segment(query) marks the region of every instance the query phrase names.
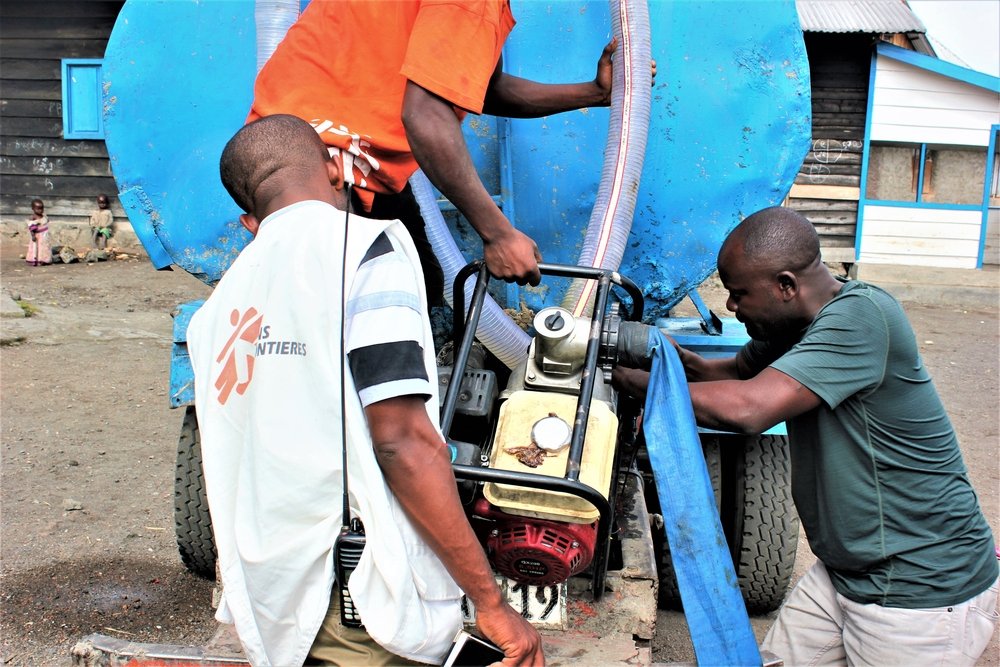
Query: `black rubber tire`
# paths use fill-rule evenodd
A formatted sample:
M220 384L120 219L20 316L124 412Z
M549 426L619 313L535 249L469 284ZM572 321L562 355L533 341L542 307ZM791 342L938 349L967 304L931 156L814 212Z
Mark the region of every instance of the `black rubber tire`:
M794 568L800 523L791 497L791 472L787 436L761 435L757 436L722 436L722 452L731 451L734 455L731 463L737 470L723 492L724 524L740 586L748 611L752 613L765 613L778 609L785 596ZM724 442L732 437L737 442ZM731 499L726 498L727 493L732 494Z
M720 511L720 517L745 603L750 613L766 613L778 608L785 596L794 568L799 526L791 495L787 438L780 436L705 435L702 439L702 447ZM681 600L664 535L654 529L654 544L657 548L660 567L659 605L666 609L681 609Z
M190 572L210 580L215 580L217 554L203 475L199 428L194 407L190 406L186 408L178 444L175 473L174 502L175 531L178 548L182 561Z

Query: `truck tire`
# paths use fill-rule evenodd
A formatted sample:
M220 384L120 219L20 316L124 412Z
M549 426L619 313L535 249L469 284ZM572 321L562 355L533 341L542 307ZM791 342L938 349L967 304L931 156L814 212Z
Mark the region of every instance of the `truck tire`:
M177 452L174 493L174 509L175 531L178 548L182 561L190 572L210 580L215 580L217 555L208 503L205 490L199 429L194 406L188 406L185 411Z
M721 523L729 546L743 598L750 613L767 613L778 608L785 596L793 571L800 524L791 498L789 454L786 436L765 436L719 435L702 437L702 445L720 512ZM663 547L660 559L660 608L680 608L680 597L670 560L669 549Z
M791 472L787 437L775 435L753 436L720 436L724 466L733 469L723 490L723 524L733 557L739 582L748 611L752 613L766 613L777 609L785 597L794 567L800 523L791 496Z

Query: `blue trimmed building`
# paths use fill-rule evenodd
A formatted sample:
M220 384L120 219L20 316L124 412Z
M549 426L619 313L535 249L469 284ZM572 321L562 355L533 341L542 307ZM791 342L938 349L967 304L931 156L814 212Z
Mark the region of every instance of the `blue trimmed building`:
M868 264L886 264L969 269L997 263L998 171L997 142L1000 131L1000 79L883 42L876 47L871 66L855 253L858 261Z
M795 0L810 64L813 144L785 203L807 217L817 228L825 261L852 264L976 269L997 264L997 125L1000 121L997 78L938 59L925 26L903 0L867 0L856 2L825 0Z

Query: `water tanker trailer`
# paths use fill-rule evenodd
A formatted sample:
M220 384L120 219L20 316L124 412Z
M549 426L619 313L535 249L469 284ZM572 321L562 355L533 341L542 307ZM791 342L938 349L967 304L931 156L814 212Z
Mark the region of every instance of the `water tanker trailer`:
M549 664L650 663L657 605L684 605L699 662L732 659L760 664L761 656L734 648L747 632L746 613L776 610L791 578L799 526L790 499L787 442L781 429L759 436L701 431L696 475L711 483L713 522L726 544L681 546L666 539L677 509L663 504L657 485L687 483L653 458L639 428L644 406L612 389L609 376L616 363L643 356L650 329L658 329L705 356L732 354L748 339L740 323L708 311L695 290L714 270L716 253L728 232L746 215L783 201L810 143L809 71L794 2L511 0L517 24L504 49L505 72L541 81L586 80L592 76L593 56L613 35L619 40L612 106L525 120L470 115L462 125L479 176L513 225L533 238L544 256L543 281L535 288L488 280L476 233L419 171L410 179L446 279L449 311L436 313L435 327L450 349L439 355L442 420L463 502L509 602L542 630ZM238 223L239 210L220 184L217 167L222 147L246 119L257 70L306 2L295 0L128 0L118 18L104 60L104 109L107 146L121 202L155 269L185 270L212 286L251 239ZM175 494L175 519L180 556L191 572L214 579L216 555L204 483L185 328L201 302L178 304L174 319L170 403L181 412ZM242 660L238 645L224 628L210 647L139 646L97 634L76 648L79 664L226 663ZM735 590L736 604L714 588L693 592L680 570L718 546L725 556L719 586ZM686 297L695 301L700 318L671 318L671 309ZM699 608L736 618L736 627L697 613ZM659 65L654 87L649 86L649 58Z

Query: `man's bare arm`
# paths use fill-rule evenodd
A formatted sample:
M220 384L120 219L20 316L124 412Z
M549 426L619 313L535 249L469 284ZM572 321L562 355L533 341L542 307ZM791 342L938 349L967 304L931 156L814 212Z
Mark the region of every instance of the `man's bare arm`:
M744 368L741 376L741 366L737 357L715 358L706 358L681 347L671 338L666 337L674 347L685 370L686 379L690 382L699 382L738 379L749 373ZM612 384L617 390L641 399L645 399L649 376L649 371L620 365L614 368L612 374Z
M760 433L783 421L799 415L820 405L821 399L813 392L789 376L773 368L767 368L749 380L726 380L689 383L689 389L696 419L698 424L710 428L747 433Z
M699 425L711 428L747 433L760 433L783 421L818 406L821 400L817 395L789 376L769 367L756 374L743 363L741 355L722 358L707 358L680 347L671 339L684 367L696 419ZM620 391L644 399L648 388L649 373L644 370L618 366L613 370L612 385Z
M746 378L746 372L741 369L737 356L713 358L707 358L689 350L680 347L674 342L674 346L678 353L679 358L685 370L685 374L689 382L700 382Z
M491 115L520 118L531 118L594 106L608 106L611 100L612 80L612 55L617 48L617 40L612 40L604 48L598 62L597 73L594 80L587 82L564 84L545 84L507 74L502 69L502 58L498 63L488 87L484 102L483 112Z
M478 627L483 634L503 649L507 657L503 665L544 665L540 638L536 630L504 601L486 557L462 509L446 448L427 415L423 397L405 396L374 403L365 409L373 440L376 455L387 482L415 527L476 607Z
M491 115L520 118L532 118L589 107L609 106L611 102L613 71L612 55L617 50L617 39L613 39L604 48L599 58L595 77L592 81L567 84L545 84L506 74L502 69L502 58L498 63L489 84L484 102L483 112ZM655 83L656 61L650 60L650 82Z
M465 143L460 122L448 102L412 82L407 82L402 113L402 121L413 153L418 163L431 181L465 216L483 240L485 261L492 275L505 280L526 284L537 285L541 278L538 266L541 256L535 243L531 238L514 228L492 199L480 180Z

